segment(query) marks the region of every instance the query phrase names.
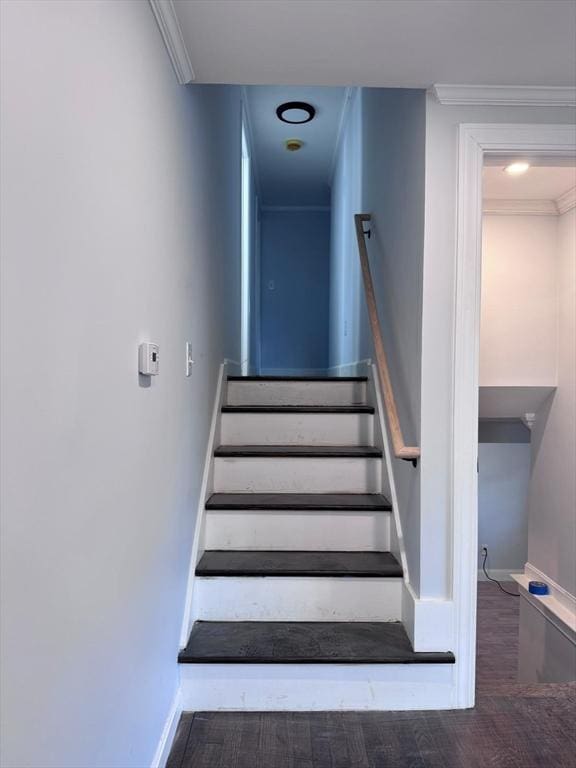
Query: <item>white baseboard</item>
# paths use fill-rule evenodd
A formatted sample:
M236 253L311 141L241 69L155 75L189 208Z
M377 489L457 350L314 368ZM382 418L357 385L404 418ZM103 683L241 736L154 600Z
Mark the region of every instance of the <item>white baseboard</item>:
M437 652L454 651L455 647L454 624L454 601L444 599L422 599L417 597L410 584L404 583L402 610L403 622L414 649L418 652Z
M333 376L359 376L368 375L369 369L372 362L370 358L367 358L359 361L328 367L328 375Z
M518 574L523 572L522 569L508 568L510 569L486 569L491 578L501 582L514 582L513 574ZM478 581L488 581L488 580L480 567L478 570Z
M311 376L327 376L327 368L268 368L262 367L260 370L260 375L265 376Z
M180 687L178 687L171 706L156 750L151 764L151 768L165 768L172 746L183 709L182 706L182 700Z
M183 648L187 644L192 625L192 607L196 565L203 551L203 537L206 500L212 491L214 467L214 452L220 433L221 411L226 394L227 376L229 372L230 361L225 361L220 367L217 381L210 428L208 436L201 487L198 502L194 536L191 549L187 587L180 639L180 647Z

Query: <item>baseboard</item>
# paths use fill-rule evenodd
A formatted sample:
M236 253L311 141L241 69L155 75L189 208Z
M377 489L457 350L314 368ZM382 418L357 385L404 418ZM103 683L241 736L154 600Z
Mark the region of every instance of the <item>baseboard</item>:
M416 596L410 584L404 583L402 609L403 621L415 651L423 652L427 651L434 652L454 651L456 645L454 633L455 620L454 615L454 601L444 599L423 599Z
M178 687L171 706L156 750L151 764L151 768L165 768L172 746L183 709L180 687Z
M212 491L214 464L214 450L216 446L216 440L220 433L221 408L226 394L226 377L229 372L230 361L225 361L220 367L217 382L211 422L208 436L201 487L198 502L196 522L190 557L187 587L183 619L180 638L180 648L186 646L193 622L192 611L196 564L202 553L202 548L206 500Z
M514 568L507 569L487 569L488 574L491 578L501 582L514 582L513 574L523 573L522 569ZM484 582L489 581L482 569L478 569L478 581Z
M371 363L371 359L367 358L359 361L328 367L328 375L333 376L353 376L368 375L369 370Z
M259 372L260 375L267 376L326 376L328 369L324 368L270 368L262 367Z

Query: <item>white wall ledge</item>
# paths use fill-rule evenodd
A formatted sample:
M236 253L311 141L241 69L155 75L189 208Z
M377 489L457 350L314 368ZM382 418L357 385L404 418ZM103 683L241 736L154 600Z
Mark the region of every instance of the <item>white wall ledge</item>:
M541 571L527 562L523 574L512 574L512 578L519 584L521 596L526 599L570 641L576 645L576 597L570 593ZM529 581L541 581L547 584L549 589L549 594L541 596L529 593Z

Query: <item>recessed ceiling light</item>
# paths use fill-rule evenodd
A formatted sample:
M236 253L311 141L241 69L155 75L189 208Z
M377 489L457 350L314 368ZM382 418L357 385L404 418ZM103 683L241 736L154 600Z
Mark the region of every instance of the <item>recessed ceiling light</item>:
M521 175L527 172L530 167L530 164L524 161L517 161L519 162L514 162L506 166L504 169L509 175L516 176Z
M287 102L277 107L276 112L278 118L285 123L294 124L301 124L309 122L314 118L316 111L314 107L308 103L295 101L293 102Z

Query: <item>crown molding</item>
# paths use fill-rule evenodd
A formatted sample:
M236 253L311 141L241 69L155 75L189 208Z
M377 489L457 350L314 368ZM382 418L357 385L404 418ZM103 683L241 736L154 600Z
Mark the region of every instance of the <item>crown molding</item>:
M181 28L174 7L172 0L148 0L159 28L172 64L178 83L184 85L196 79L184 40Z
M432 88L432 92L438 101L444 105L518 106L567 107L576 107L576 87L532 86L498 86L435 84Z
M558 215L558 210L554 201L542 199L538 200L508 199L485 199L483 202L483 214L506 215Z
M576 207L576 187L573 187L558 197L555 202L556 207L559 214L561 215L567 212Z

